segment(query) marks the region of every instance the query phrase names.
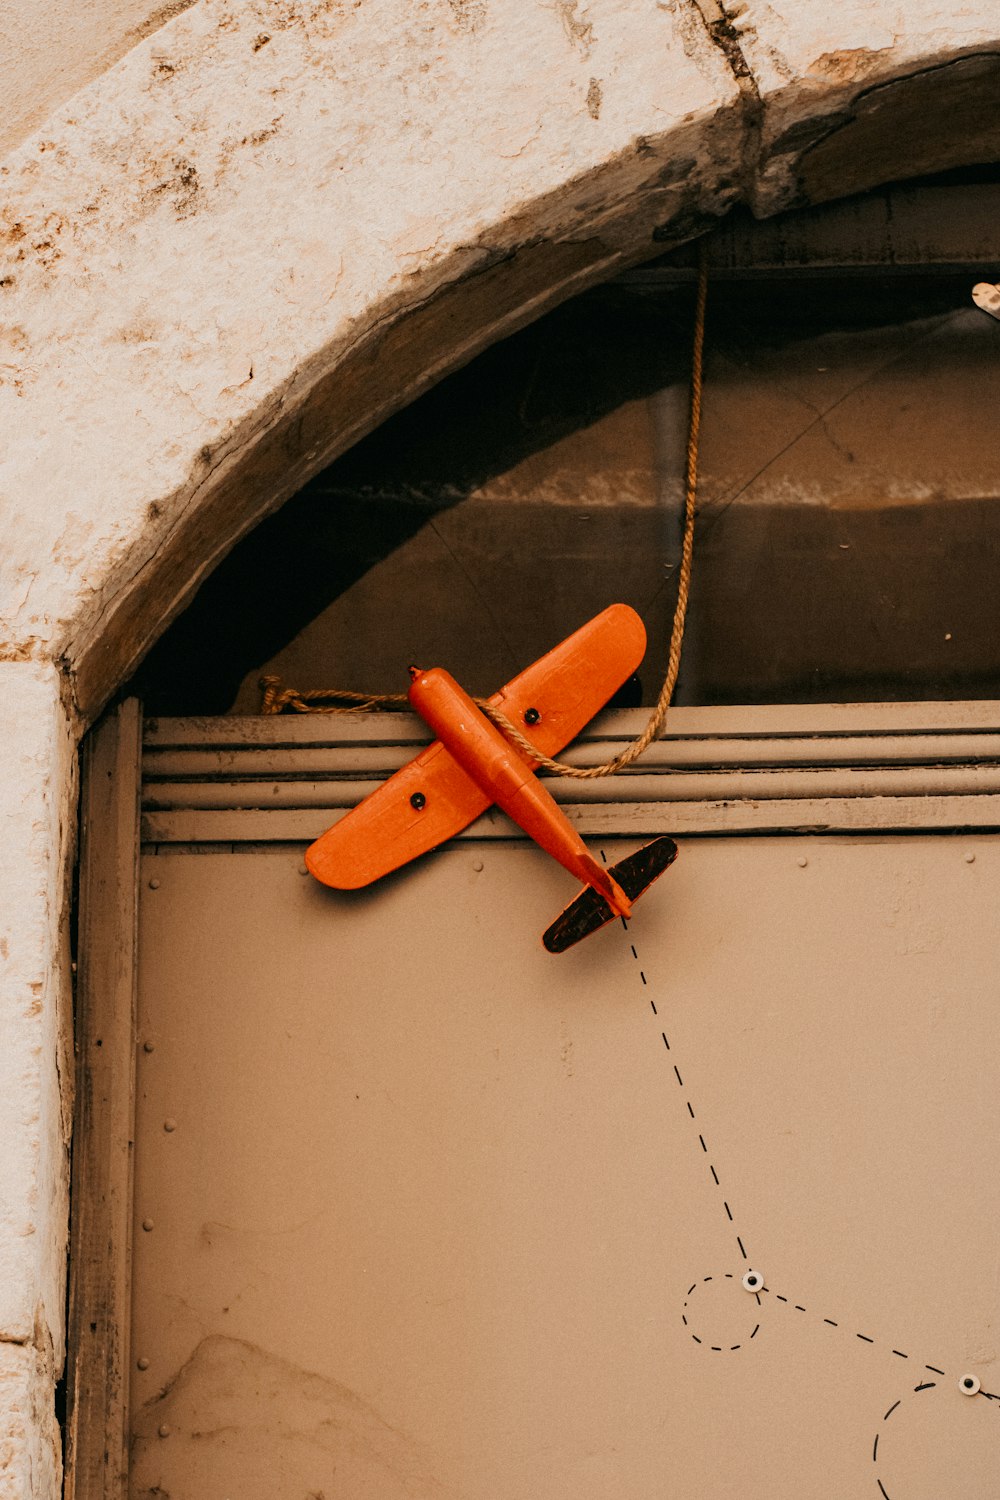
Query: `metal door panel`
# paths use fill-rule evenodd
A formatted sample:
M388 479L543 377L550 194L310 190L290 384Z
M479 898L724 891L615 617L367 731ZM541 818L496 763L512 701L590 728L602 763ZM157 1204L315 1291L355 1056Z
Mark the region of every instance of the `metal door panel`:
M996 1309L998 984L992 950L1000 849L991 835L691 840L634 916L558 959L541 950L538 934L574 890L564 873L522 842L464 840L369 891L348 896L316 887L289 846L149 850L143 857L136 1144L132 1494L181 1500L448 1497L464 1500L659 1500L664 1494L782 1500L887 1494L894 1500L986 1494L999 1484L1000 1401L960 1395L958 1376L974 1368L989 1393ZM761 1269L768 1290L757 1297L739 1282L749 1266ZM609 863L632 845L608 839Z

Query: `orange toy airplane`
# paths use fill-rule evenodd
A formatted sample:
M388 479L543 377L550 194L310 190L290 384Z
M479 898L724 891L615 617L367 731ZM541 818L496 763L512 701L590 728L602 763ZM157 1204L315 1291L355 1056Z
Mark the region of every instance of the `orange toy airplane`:
M531 838L585 884L585 889L542 936L548 951L561 952L618 916L629 917L632 903L668 866L678 853L672 839L660 837L608 870L598 863L534 773L536 764L494 726L450 675L439 667L425 671L412 667L409 701L439 738L335 824L306 851L306 867L320 882L343 890L363 887L457 834L496 802ZM632 609L618 603L603 611L488 699L544 754L553 756L573 738L637 668L646 648L644 624Z

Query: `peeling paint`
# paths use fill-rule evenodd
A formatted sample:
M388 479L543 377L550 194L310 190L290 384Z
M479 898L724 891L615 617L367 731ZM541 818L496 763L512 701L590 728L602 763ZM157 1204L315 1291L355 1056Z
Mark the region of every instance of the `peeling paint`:
M594 41L594 31L593 24L581 15L581 0L555 0L555 5L565 31L570 40L584 58L589 57ZM584 0L582 6L585 15L587 8Z
M480 27L487 18L487 0L447 0L459 30L464 31L474 31Z

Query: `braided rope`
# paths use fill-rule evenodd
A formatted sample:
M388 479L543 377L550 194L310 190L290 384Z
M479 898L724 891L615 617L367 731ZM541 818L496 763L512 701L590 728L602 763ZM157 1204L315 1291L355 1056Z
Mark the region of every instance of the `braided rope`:
M691 582L697 492L699 440L701 416L704 336L708 281L706 243L703 238L699 248L699 264L692 355L685 478L685 514L677 598L670 639L666 674L656 704L642 733L614 758L595 767L578 767L542 754L502 713L483 698L473 699L488 719L537 766L564 777L582 780L612 775L634 762L661 733L674 692L679 670ZM266 676L259 679L263 690L261 713L274 715L288 709L301 713L360 711L409 703L406 694L372 694L336 689L315 689L303 691L282 687L280 677Z

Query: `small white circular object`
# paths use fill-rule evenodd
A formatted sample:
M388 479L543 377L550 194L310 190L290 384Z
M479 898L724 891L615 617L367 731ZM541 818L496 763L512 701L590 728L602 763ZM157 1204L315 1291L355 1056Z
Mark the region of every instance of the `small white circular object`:
M970 1373L960 1377L959 1384L959 1388L962 1393L969 1396L973 1396L979 1393L981 1388L981 1383L978 1377Z
M742 1276L742 1285L745 1290L752 1293L758 1293L764 1288L764 1278L761 1272L754 1270L749 1270Z

